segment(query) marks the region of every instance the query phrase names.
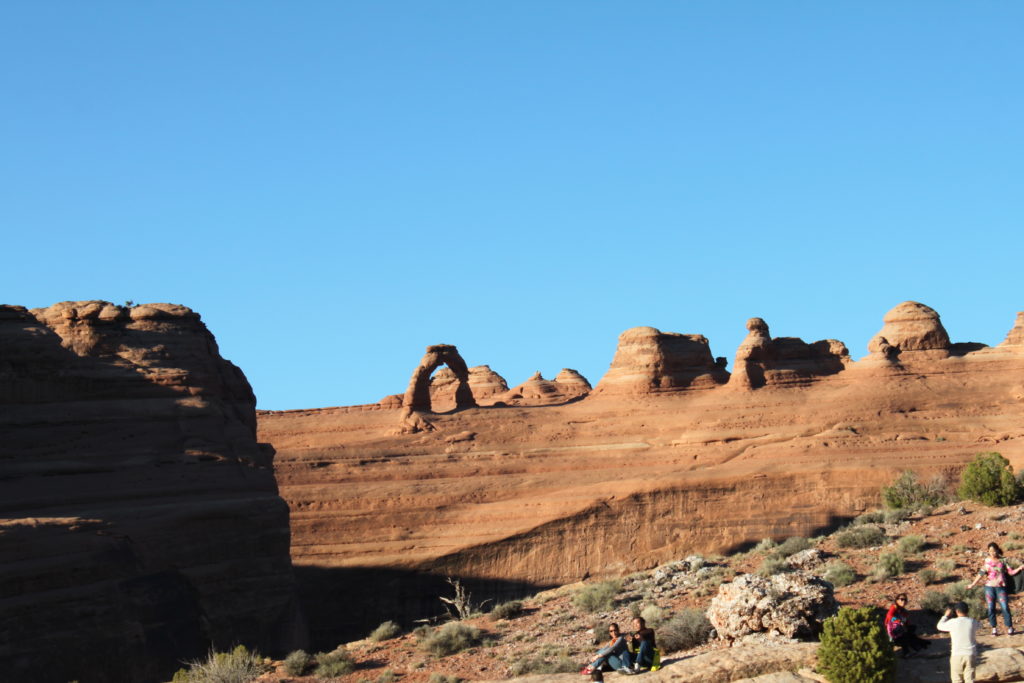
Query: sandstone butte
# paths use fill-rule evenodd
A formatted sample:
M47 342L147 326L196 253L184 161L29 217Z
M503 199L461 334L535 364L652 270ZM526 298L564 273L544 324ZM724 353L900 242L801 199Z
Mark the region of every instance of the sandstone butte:
M160 304L126 307L95 301L61 303L42 310L0 305L0 680L38 683L167 681L183 660L205 656L210 646L226 649L243 642L272 653L305 643L289 554L288 507L278 493L272 470L273 448L257 442L254 395L242 371L220 357L215 340L194 312L182 306Z
M994 348L976 343L951 343L936 311L909 301L889 310L865 357L854 362L842 341L771 337L766 321L753 317L729 373L726 359L713 357L706 337L641 327L623 332L609 370L592 391L580 375L567 370L552 382L537 375L513 390L487 366L468 368L453 345L430 346L405 391L373 405L258 413L258 440L274 444L277 482L291 510L292 558L314 646L329 648L344 638L360 637L385 619L409 620L438 614L445 576L462 577L477 599L503 599L589 577L621 575L691 554L736 550L766 537L812 536L879 504L879 489L904 469L953 477L977 452L999 450L1016 466L1024 460L1024 318L1020 313L1005 341Z

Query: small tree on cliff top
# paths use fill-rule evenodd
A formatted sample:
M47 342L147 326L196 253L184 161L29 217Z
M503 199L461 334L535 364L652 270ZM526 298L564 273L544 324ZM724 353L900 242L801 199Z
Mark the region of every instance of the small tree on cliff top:
M837 615L824 621L818 657L818 670L832 683L890 683L894 680L895 660L892 646L882 627L882 617L869 607L857 609L842 607Z
M986 452L978 454L962 473L961 482L958 492L961 497L969 499L991 506L1005 506L1014 503L1018 495L1018 487L1009 461L997 452Z

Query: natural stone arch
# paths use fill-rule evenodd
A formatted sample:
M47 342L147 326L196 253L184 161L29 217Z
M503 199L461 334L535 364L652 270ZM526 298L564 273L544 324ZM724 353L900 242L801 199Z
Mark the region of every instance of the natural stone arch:
M469 369L454 345L440 344L426 347L426 352L413 374L403 399L403 407L407 411L431 411L430 379L433 372L442 365L447 365L456 377L457 383L455 394L456 409L477 406L469 385Z

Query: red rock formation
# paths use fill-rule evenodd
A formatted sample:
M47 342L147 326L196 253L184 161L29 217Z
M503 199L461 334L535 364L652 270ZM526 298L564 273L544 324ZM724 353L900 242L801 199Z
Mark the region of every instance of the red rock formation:
M754 389L767 385L800 383L841 372L850 361L849 354L844 344L837 340L823 340L808 344L795 337L771 338L767 323L760 318L751 318L747 323L748 334L737 350L733 372L728 384L733 388Z
M216 342L196 314L183 306L156 304L126 308L103 302L64 302L42 310L0 305L0 621L0 678L21 681L164 681L183 659L204 655L211 644L224 648L240 642L273 651L296 643L291 630L300 627L289 555L288 509L278 494L271 466L273 450L256 442L254 396L242 372L218 354Z
M501 402L507 405L524 406L548 405L562 403L587 395L591 389L589 382L575 370L569 369L563 369L554 380L545 380L539 371L535 373L525 382L511 389L501 398Z
M921 358L943 358L949 355L950 343L949 337L940 320L938 313L926 305L911 301L906 301L894 307L883 318L884 325L877 335L897 351L901 361L914 357Z
M610 368L594 391L594 395L629 395L638 396L690 388L712 388L727 381L730 374L724 370L724 363L718 362L712 357L707 339L701 335L688 335L676 333L664 333L652 327L635 327L620 334L618 346Z
M541 407L473 408L431 417L434 431L408 435L393 434L393 414L386 411L275 413L260 414L259 437L276 445L279 482L293 512L293 558L311 600L307 601L321 634L336 628L359 636L388 617L435 614L446 573L477 582L479 599L509 595L519 588L565 584L585 576L616 575L699 552L721 552L766 537L809 536L878 503L878 490L904 469L953 474L979 451L998 450L1019 466L1024 458L1024 355L1009 348L944 351L934 319L901 315L883 328L900 362L880 366L873 360L850 362L823 381L768 382L756 391L731 391L720 385L727 377L700 336L666 335L647 327L624 332L611 368L594 393L584 400ZM761 364L768 378L782 361L846 357L841 344L769 340L770 359L750 352L744 359ZM358 596L334 587L352 581L360 585Z
M1014 325L1008 333L1006 338L1000 345L1001 347L1014 346L1024 346L1024 312L1018 312L1015 321Z

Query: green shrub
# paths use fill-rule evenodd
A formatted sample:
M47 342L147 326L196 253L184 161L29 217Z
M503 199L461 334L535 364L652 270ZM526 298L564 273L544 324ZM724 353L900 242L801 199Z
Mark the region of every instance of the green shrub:
M920 602L921 608L929 611L935 614L940 615L944 613L950 602L944 592L935 590L928 590L923 595Z
M374 642L379 642L392 639L400 634L401 629L396 622L389 620L382 623L370 633L368 639Z
M621 583L616 580L610 580L584 586L573 596L572 601L575 606L582 611L590 613L594 612L611 610L614 605L614 598L621 588Z
M197 660L189 663L187 670L180 671L174 675L183 683L247 683L254 680L264 673L266 668L258 652L248 650L240 644L231 653L219 653L211 651L205 660Z
M380 674L376 680L376 683L395 683L398 679L398 678L394 671L390 669L386 669Z
M482 630L457 621L447 623L433 632L421 641L420 646L437 657L444 657L480 644Z
M689 608L679 611L660 626L657 632L657 642L662 652L673 652L696 647L706 642L710 637L713 628L705 613L698 609Z
M427 683L462 683L463 679L454 675L450 676L438 673L432 673Z
M335 677L347 674L354 670L355 664L350 653L344 647L341 647L329 653L323 652L316 654L315 657L317 666L314 672L317 677L326 678Z
M649 626L656 629L665 619L665 610L655 605L646 605L640 612L638 616L642 617Z
M888 509L883 512L883 520L885 524L895 524L907 519L911 516L912 512L909 508L898 508L896 509Z
M947 603L959 602L961 601L965 603L969 606L969 616L975 619L980 620L984 619L987 614L984 599L984 589L981 585L969 589L969 582L965 581L959 581L950 585L947 589L945 593Z
M767 577L787 571L789 568L785 558L775 555L770 555L763 560L756 573L761 576Z
M533 657L525 657L516 660L510 668L510 676L523 676L533 674L544 674L573 673L577 671L578 665L575 660L570 657L568 651L563 648L553 648L547 647Z
M752 550L752 552L763 554L775 549L778 545L773 539L766 537L761 540Z
M1012 504L1018 498L1018 486L1009 461L997 452L979 453L975 458L963 471L958 492L962 498L970 499L991 506L1004 506Z
M840 561L836 561L829 564L824 573L823 578L834 586L839 587L850 585L856 581L856 574L851 566Z
M956 564L953 560L946 559L935 562L935 567L942 578L946 578L954 574L956 568Z
M313 659L309 654L302 650L297 650L290 653L283 662L285 671L289 676L302 676L312 667Z
M927 485L919 482L916 473L908 470L901 473L891 485L882 489L882 497L886 508L897 509L917 510L923 506L932 507L946 503L948 498L945 492L944 481L940 478L934 478Z
M926 568L919 571L917 575L918 580L924 585L928 585L936 583L939 579L938 572L935 570L930 568Z
M906 555L913 555L922 551L926 545L925 537L914 534L901 538L898 544L898 549L901 554Z
M875 510L873 511L865 512L854 519L854 525L873 524L879 524L883 522L885 518L883 510Z
M901 575L904 571L904 560L900 554L893 552L889 552L880 555L872 573L872 579L877 581L895 577Z
M882 620L872 608L855 609L842 607L837 615L825 621L818 654L818 669L830 683L890 683L894 680L895 660L891 644L882 626Z
M870 524L854 527L839 533L836 539L837 545L841 548L867 548L881 545L886 541L886 537L883 531L877 526Z
M517 600L503 603L495 606L489 614L491 620L513 619L519 616L523 613L523 602Z
M812 545L810 541L803 537L790 537L776 547L774 553L781 557L786 557L811 547Z

